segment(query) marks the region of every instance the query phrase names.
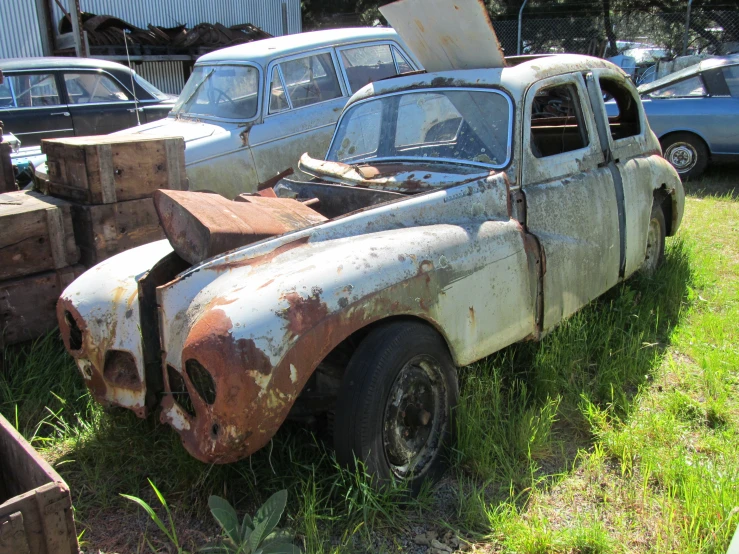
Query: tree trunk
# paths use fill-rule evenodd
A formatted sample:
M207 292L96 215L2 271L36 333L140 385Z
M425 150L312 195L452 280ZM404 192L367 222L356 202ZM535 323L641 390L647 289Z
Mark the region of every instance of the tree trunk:
M611 21L610 14L610 0L603 0L603 14L605 30L609 45L607 52L607 56L614 56L618 54L618 48L615 35Z

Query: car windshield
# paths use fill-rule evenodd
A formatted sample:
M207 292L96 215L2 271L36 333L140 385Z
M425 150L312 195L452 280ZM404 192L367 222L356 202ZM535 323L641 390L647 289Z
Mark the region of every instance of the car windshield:
M152 96L160 100L166 100L169 98L168 95L161 91L152 84L144 79L135 72L133 72L134 78L137 84Z
M237 120L249 120L257 114L259 74L255 67L240 65L215 65L213 66L196 66L173 108L172 113L177 116L208 117Z
M342 117L326 159L350 164L368 161L395 160L414 160L456 162L496 168L504 167L509 162L512 105L508 97L500 91L456 88L416 91L379 97L358 103L348 109Z

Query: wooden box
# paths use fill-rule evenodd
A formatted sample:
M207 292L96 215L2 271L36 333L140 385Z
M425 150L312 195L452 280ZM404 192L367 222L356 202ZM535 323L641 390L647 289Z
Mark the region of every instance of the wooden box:
M76 554L79 550L76 534L69 488L58 474L9 423L1 414L0 417L0 554Z
M48 194L86 204L106 204L149 197L156 190L161 188L180 190L187 190L184 155L184 141L183 137L147 138L138 135L123 135L119 136L92 136L42 140L42 151L47 154L48 182Z
M116 254L134 247L165 238L151 197L137 200L100 205L75 205L72 210L75 237L81 253L81 261L86 267L90 267Z
M79 259L79 252L75 243L70 204L63 200L30 191L19 191L0 194L0 280L23 276L74 265Z
M56 303L63 290L77 277L85 271L84 267L78 265L70 267L4 281L0 281L0 347L37 338L57 326L56 311Z

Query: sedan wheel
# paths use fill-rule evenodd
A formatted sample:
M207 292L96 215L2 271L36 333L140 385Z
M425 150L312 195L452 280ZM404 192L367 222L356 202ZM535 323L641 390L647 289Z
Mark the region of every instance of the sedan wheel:
M704 143L697 136L687 133L676 133L667 137L663 141L663 147L664 157L676 170L681 178L696 177L703 173L708 163L708 152Z

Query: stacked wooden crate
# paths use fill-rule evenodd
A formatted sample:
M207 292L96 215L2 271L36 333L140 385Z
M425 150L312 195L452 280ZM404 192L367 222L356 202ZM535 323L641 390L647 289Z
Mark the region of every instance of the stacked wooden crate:
M19 191L0 194L0 286L0 346L38 337L55 326L55 306L61 291L85 270L78 262L80 254L75 242L71 212L72 207L69 202L30 191Z
M42 141L42 149L47 155L48 177L41 192L23 191L0 194L0 346L35 338L56 326L55 305L60 293L86 269L122 251L165 237L151 197L154 191L161 188L182 190L187 188L184 163L184 140L180 137L149 139L138 136L96 136Z
M47 154L48 180L46 185L48 194L71 201L75 237L81 253L81 260L84 265L90 267L117 253L164 237L151 197L154 191L161 188L182 190L187 188L184 163L184 143L181 137L147 139L139 136L105 136L47 140L42 142L42 151Z

